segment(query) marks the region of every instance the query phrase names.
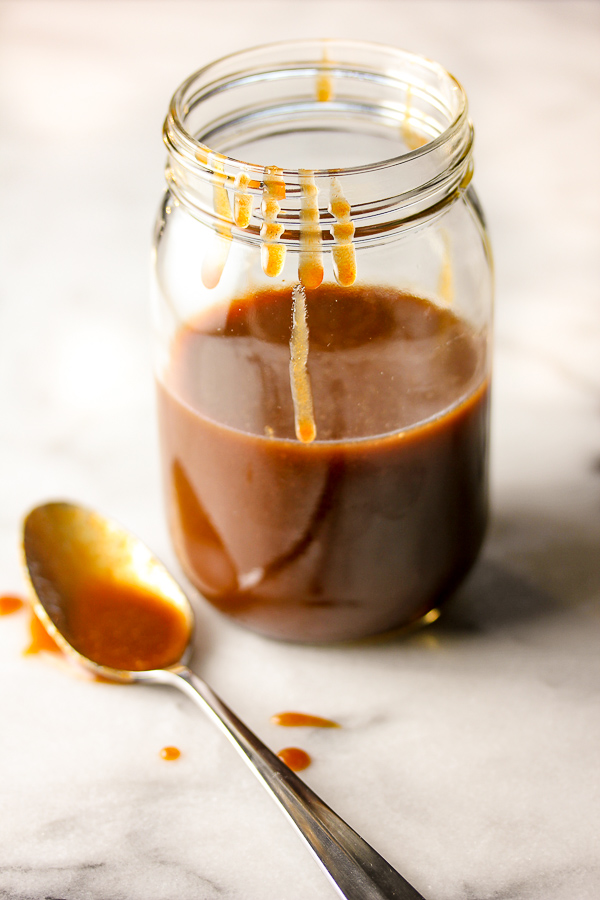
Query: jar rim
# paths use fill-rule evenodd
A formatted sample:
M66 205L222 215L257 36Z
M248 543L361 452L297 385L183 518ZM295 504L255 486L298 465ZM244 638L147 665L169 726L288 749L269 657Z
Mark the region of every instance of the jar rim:
M472 133L472 127L468 117L468 104L466 94L460 81L442 65L425 56L380 42L363 41L354 39L321 38L317 39L295 39L261 44L221 56L197 70L180 84L171 99L163 131L164 139L169 150L193 156L198 162L198 154L216 154L226 164L235 169L242 167L251 174L259 175L264 172L265 165L245 161L236 156L215 150L195 137L185 126L187 98L190 89L205 76L215 72L222 66L251 59L258 54L299 49L320 48L322 52L343 48L350 50L372 52L416 65L445 81L458 101L456 112L445 128L436 136L420 147L370 163L350 166L314 168L313 173L316 178L337 177L375 173L429 155L467 126ZM298 179L300 169L293 167L280 167L285 181ZM337 63L333 60L325 60L324 68ZM319 65L319 60L313 60L314 65Z

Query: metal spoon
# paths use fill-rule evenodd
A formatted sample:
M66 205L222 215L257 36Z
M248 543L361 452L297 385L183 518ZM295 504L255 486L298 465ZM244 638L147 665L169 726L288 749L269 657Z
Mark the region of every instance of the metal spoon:
M203 681L183 664L189 653L194 621L190 602L171 576L143 543L112 521L73 504L55 502L34 508L24 520L23 545L26 570L32 588L35 611L61 648L79 663L103 677L120 681L164 684L179 688L198 704L225 734L298 831L340 896L349 900L425 900L422 896L249 730ZM168 657L173 649L159 650L151 668L114 669L101 650L93 651L94 660L84 655L73 623L75 597L79 589L86 603L85 585L94 582L98 584L123 584L168 606L173 615L183 623L183 650L176 660Z

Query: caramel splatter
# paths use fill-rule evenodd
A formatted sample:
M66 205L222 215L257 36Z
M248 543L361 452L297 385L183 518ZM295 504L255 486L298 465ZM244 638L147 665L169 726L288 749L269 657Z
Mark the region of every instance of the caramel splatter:
M30 642L27 648L23 651L25 655L31 655L43 652L61 653L61 649L50 635L34 611L31 608L29 625L30 633Z
M24 607L25 601L21 598L15 595L4 595L0 597L0 616L10 615L19 611Z
M340 728L339 724L332 720L318 716L304 713L289 711L275 714L271 717L270 722L275 725L286 727L307 727L330 728Z
M160 751L160 755L163 760L169 761L173 761L177 759L181 756L181 751L177 747L171 746L164 746Z
M294 771L301 771L307 768L311 763L311 757L302 749L294 747L288 747L279 751L277 755L281 761L285 763L288 767Z

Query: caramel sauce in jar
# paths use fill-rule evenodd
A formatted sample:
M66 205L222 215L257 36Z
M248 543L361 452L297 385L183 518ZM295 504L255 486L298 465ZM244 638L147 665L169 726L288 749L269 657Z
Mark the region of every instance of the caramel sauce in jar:
M305 40L240 52L203 68L181 85L170 105L164 129L174 213L156 229L157 378L164 481L172 540L187 575L206 600L226 615L273 638L320 642L355 639L421 622L449 596L476 559L486 527L491 334L493 285L489 240L473 186L472 130L465 93L457 80L437 63L392 47L339 40Z

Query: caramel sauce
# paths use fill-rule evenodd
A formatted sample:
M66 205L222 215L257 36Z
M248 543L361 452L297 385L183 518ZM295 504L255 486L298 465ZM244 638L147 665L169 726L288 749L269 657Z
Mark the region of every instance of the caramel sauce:
M292 292L292 330L290 342L291 359L290 364L290 374L291 390L294 410L295 428L296 437L303 443L310 443L316 438L316 426L314 417L313 402L310 380L307 368L309 341L306 307L306 294L302 284L296 284Z
M454 299L454 283L450 250L450 239L448 233L444 230L442 233L442 239L444 248L442 262L438 282L438 293L440 297L447 305L451 305Z
M292 771L301 771L307 768L311 763L311 757L302 749L294 747L290 747L280 750L277 755L281 761L285 763Z
M263 192L261 210L264 220L260 230L260 235L263 240L261 251L261 257L263 272L269 277L277 277L281 272L285 263L286 247L279 242L285 226L277 223L277 217L280 211L279 200L285 199L285 183L282 176L282 171L277 166L266 167L263 182Z
M231 208L227 191L225 187L226 179L223 166L223 159L219 154L211 153L207 157L207 164L211 164L214 176L213 197L213 206L216 217L220 220L202 263L201 275L202 281L206 288L212 289L218 285L228 257L232 237L229 223L232 218Z
M310 170L300 168L299 172L302 194L300 216L300 247L298 277L305 288L312 289L319 287L323 280L323 265L321 243L321 232L318 202L318 190L315 182L314 173Z
M335 218L337 223L333 225L334 246L332 251L333 255L334 272L336 280L341 286L351 286L356 279L356 267L355 252L353 243L354 227L350 214L351 208L344 196L338 179L332 178L330 184L330 203L329 208L331 213Z
M361 284L343 288L324 282L316 291L306 291L307 320L310 327L310 373L317 438L308 445L296 439L296 415L290 389L290 326L292 299L289 287L257 290L201 314L181 327L172 343L170 363L158 393L165 484L175 546L188 578L222 612L272 637L312 641L342 640L390 629L420 618L441 601L475 559L483 535L487 505L486 457L488 386L485 370L485 342L450 309L393 289ZM204 379L203 361L209 353L220 379Z
M126 671L138 671L166 667L178 661L184 652L189 636L188 623L183 613L172 603L141 585L90 577L83 575L73 585L65 604L64 620L60 629L71 646L84 656L99 665Z
M322 66L316 79L315 92L315 97L318 102L327 102L333 99L334 94L333 85L333 80L329 71L329 61L326 47L323 51L322 62Z
M24 651L24 655L31 655L43 652L60 653L61 649L50 635L32 608L30 614L29 628L30 634L30 643Z
M332 720L318 716L292 711L287 711L281 713L275 714L271 717L270 722L275 725L286 727L307 727L330 728L340 728L339 724Z
M250 222L252 210L252 198L248 191L248 187L250 183L250 178L247 172L241 171L236 177L234 183L234 203L233 218L236 225L241 228L247 228Z
M15 595L4 595L0 597L0 616L10 615L19 611L24 607L25 601L21 598Z
M333 99L333 85L331 76L327 72L323 71L318 75L316 86L316 99L320 102L326 102Z
M178 759L181 755L181 751L177 747L171 746L164 746L160 751L160 755L163 760L168 761L173 761Z
M412 119L411 112L412 86L408 85L406 93L405 110L404 116L401 127L401 134L404 142L410 151L418 149L429 142L429 138L423 135L414 128L411 123Z

